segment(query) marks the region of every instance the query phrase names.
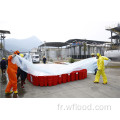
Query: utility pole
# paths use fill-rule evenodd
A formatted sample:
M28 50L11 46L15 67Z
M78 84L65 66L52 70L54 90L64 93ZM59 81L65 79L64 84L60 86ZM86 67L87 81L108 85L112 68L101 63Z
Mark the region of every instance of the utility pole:
M45 55L46 58L46 41L44 41L44 45Z
M1 45L1 49L0 49L2 54L2 58L4 56L5 52L5 34L10 34L10 31L0 30L0 35Z

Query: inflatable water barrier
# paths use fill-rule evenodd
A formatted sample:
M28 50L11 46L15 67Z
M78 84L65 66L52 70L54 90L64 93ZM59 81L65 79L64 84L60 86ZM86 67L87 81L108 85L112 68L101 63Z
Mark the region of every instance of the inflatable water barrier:
M29 74L27 74L27 78L33 85L40 86L51 86L59 84L68 82L72 81L81 80L87 78L87 70L85 69L81 69L83 70L75 71L71 72L71 73L59 75L45 76L36 76Z

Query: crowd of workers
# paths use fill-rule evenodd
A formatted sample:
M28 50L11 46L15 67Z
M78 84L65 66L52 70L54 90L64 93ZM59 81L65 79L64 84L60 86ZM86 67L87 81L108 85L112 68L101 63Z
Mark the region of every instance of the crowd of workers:
M6 96L8 94L10 94L14 92L16 94L18 93L17 88L17 82L20 76L21 80L21 88L24 88L25 80L27 77L27 73L20 69L17 65L12 63L12 59L17 55L21 55L19 56L24 57L24 56L25 55L21 54L20 53L18 50L16 51L11 55L9 56L7 62L3 57L0 63L0 64L2 75L2 77L5 72L7 67L7 72L9 80L9 81L6 87L5 92ZM95 78L94 83L99 83L100 75L102 75L103 79L103 84L107 84L107 78L105 73L104 60L110 60L106 57L100 55L102 54L97 53L96 56L97 60L98 58L97 63L97 68L95 70L95 76L96 74ZM45 65L46 61L46 59L44 56L43 58L43 62ZM95 57L95 54L93 53L92 52L91 57Z

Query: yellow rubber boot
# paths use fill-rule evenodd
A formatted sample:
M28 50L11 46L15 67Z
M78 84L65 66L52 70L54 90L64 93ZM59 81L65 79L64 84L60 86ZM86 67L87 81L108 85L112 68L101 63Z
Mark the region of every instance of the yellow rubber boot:
M10 94L14 92L12 91L8 92L5 92L5 94Z
M94 81L94 83L99 83L99 81Z
M102 84L107 84L107 82L103 82Z
M15 94L18 94L18 91L14 91Z

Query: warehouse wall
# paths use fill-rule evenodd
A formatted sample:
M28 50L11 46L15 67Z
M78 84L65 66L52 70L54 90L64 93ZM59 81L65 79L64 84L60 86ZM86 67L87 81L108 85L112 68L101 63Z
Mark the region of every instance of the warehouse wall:
M82 45L80 46L71 46L64 48L49 48L51 47L44 49L43 47L42 51L41 56L44 56L45 54L45 49L46 51L46 56L48 60L52 59L53 60L62 60L68 58L66 57L71 57L75 59L83 59L91 57L91 53L96 53L94 54L99 53L101 53L101 55L104 55L105 48L101 45L102 46L98 45L99 46L95 45Z

